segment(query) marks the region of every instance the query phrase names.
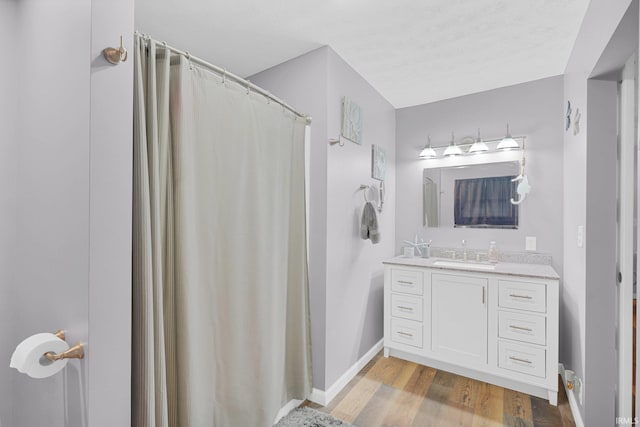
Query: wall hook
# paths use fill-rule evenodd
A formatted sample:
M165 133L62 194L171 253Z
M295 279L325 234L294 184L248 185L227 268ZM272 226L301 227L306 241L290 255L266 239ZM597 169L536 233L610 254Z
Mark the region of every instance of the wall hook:
M106 60L110 63L114 65L118 65L118 64L127 60L128 54L127 50L123 47L123 37L121 34L120 39L120 47L118 48L108 47L103 50L103 55Z
M341 135L339 135L338 138L334 139L329 139L329 145L332 146L337 144L338 145L341 147L344 146L344 142Z

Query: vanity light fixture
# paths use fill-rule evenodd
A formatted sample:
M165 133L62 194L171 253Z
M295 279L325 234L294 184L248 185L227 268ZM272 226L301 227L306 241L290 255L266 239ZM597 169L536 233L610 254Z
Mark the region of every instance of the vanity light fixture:
M507 131L505 136L496 147L497 150L506 150L519 149L520 147L518 143L511 135L509 131L509 126L507 123Z
M487 152L489 149L485 142L482 141L480 134L480 129L478 129L478 136L476 140L469 149L468 153L472 154L477 153Z
M505 161L505 155L509 158L516 156L516 153L507 154L507 152L524 150L525 136L517 136L513 137L510 133L508 123L506 136L501 138L487 139L482 138L479 128L477 137L467 136L456 142L454 132L451 133L451 139L447 145L433 147L430 136L428 136L428 143L420 150L418 158L421 160L429 160L429 162L435 164L448 157L452 161L445 161L445 164L452 162L459 166L461 161L460 158L469 157L470 164L482 163L486 155L492 158L488 162L495 161L500 162Z
M421 151L418 158L423 159L432 158L437 156L437 154L431 145L431 140L429 135L428 138L428 142L425 146Z
M445 156L454 156L461 155L462 151L460 147L456 145L454 137L454 133L452 131L452 139L449 146L448 145L443 154Z

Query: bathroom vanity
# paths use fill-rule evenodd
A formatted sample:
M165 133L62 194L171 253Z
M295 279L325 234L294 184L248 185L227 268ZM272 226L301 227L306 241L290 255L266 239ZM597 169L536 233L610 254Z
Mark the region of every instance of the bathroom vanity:
M434 259L396 257L385 262L384 311L384 355L396 357L547 399L552 405L557 405L558 381L558 316L559 277L550 265L503 263L493 264Z

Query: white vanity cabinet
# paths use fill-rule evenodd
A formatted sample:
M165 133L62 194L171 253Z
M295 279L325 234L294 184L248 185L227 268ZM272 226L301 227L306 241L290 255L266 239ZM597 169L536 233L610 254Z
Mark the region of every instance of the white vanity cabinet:
M459 275L434 273L431 276L431 298L424 299L427 303L431 301L431 316L432 320L431 335L431 353L437 357L467 366L482 366L487 364L487 300L486 295L488 282L486 278L463 276Z
M436 267L431 260L398 257L385 262L384 319L384 356L390 355L547 399L553 404L557 405L558 379L558 318L559 278L549 265L498 264L492 272L468 270L462 262L459 267Z

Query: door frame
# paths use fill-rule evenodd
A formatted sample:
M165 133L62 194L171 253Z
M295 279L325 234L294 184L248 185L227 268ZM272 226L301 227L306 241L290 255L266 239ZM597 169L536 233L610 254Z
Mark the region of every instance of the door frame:
M635 186L636 182L635 157L637 134L636 128L637 88L637 55L635 54L625 63L619 88L618 154L618 248L617 309L617 351L618 377L616 395L616 416L631 419L634 402L632 398L632 366L633 328L632 321L634 266L634 246L636 237L634 224Z

